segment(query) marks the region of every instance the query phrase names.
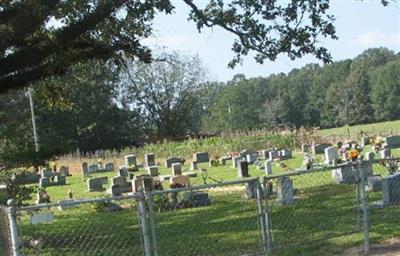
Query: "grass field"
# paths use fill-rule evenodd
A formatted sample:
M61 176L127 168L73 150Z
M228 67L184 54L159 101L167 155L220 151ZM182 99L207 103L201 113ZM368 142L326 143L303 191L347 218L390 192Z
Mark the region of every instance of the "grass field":
M297 202L291 206L278 206L271 197L272 229L273 243L277 255L336 255L348 248L362 245L363 236L360 232L326 240L324 239L344 233L350 233L359 227L358 211L355 199L355 185L334 185L329 170L293 177L293 182L297 192ZM262 250L257 220L257 205L255 200L243 198L244 186L231 186L225 189L207 189L212 202L210 206L157 212L155 218L159 240L161 255L239 255L251 252L258 252ZM22 236L25 242L36 238L43 242L39 248L24 246L23 255L141 255L142 251L135 203L124 201L120 203L124 210L111 213L98 213L89 205L84 205L61 212L53 208L55 219L52 223L39 225L28 225L28 215L23 215L20 221ZM373 242L379 242L400 235L400 210L398 206L371 211L371 237ZM47 189L53 201L65 199L69 190L73 190L75 199L106 196L105 192L87 192L85 183L82 176L77 174L67 179L67 186L51 187ZM209 177L208 182L235 180L237 173L228 161L226 166L211 168L202 163L199 168L207 168ZM290 169L301 167L303 155L295 152L293 159L284 161ZM261 177L265 174L251 165L250 171L251 177ZM200 175L190 179L193 186L204 184L203 180ZM386 170L378 164L374 164L374 173L386 174ZM370 202L378 200L382 197L382 193L371 193ZM273 165L274 174L286 172L281 167ZM113 177L116 172L93 175ZM160 168L161 174L170 174L170 169ZM394 155L400 156L400 150L393 150ZM143 169L137 174L144 173ZM323 239L318 243L311 243Z
M395 121L391 121L378 123L351 126L347 126L336 128L319 130L317 134L324 136L348 136L353 139L361 136L361 132L374 135L373 134L377 135L382 134L389 134L391 133L396 134L400 134L400 120Z

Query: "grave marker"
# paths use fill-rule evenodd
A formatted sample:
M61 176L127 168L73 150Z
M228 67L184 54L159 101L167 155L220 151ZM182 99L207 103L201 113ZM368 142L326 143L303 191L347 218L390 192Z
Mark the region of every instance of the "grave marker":
M144 156L144 162L145 160L144 167L156 166L155 155L154 153L146 153Z
M172 175L174 176L183 174L182 173L182 167L181 163L173 163L171 167L172 169Z
M210 161L208 152L198 152L194 154L193 155L193 161L199 163L206 163Z
M332 146L333 147L329 147L324 150L325 152L325 164L328 165L336 165L333 163L336 163L338 156L338 152L336 147Z
M136 166L136 155L132 154L128 155L125 155L124 158L125 162L125 166L129 167L134 166Z
M238 177L242 178L245 177L249 177L249 174L248 165L247 161L243 160L241 160L237 162L238 173Z
M288 177L285 176L283 177L278 178L277 185L277 202L284 206L293 204L295 202L294 193L293 181Z
M272 175L272 161L270 160L266 160L264 164L265 174L268 175Z

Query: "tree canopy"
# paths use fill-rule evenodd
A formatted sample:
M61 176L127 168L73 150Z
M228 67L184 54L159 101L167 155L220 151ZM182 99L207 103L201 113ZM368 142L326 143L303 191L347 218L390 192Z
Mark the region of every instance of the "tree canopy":
M157 13L173 14L174 2L170 0L147 0L143 1L121 0L86 0L75 1L53 0L23 0L15 1L8 0L0 2L0 94L12 88L23 87L46 77L65 74L73 63L91 59L112 59L118 64L121 58L126 56L146 62L152 61L151 51L142 44L142 39L149 37L152 32L152 21ZM336 38L333 22L335 18L328 14L329 0L316 1L312 0L304 1L253 0L226 2L222 0L210 0L205 2L197 2L190 0L183 0L189 9L188 18L195 23L200 32L207 27L219 27L234 34L236 38L232 47L235 56L229 64L232 67L241 62L243 57L251 52L255 52L255 60L260 63L268 59L273 61L281 52L293 59L310 53L325 62L329 62L331 57L327 49L319 43L320 37Z

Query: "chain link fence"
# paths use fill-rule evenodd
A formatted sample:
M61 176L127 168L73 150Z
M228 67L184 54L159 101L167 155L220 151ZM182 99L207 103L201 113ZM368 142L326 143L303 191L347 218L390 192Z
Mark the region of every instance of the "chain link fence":
M35 206L19 208L17 212L17 218L19 237L20 253L25 256L33 255L80 255L94 255L98 256L105 255L143 255L142 238L137 204L135 195L126 197L112 198L102 198L90 200L81 200L61 203L49 204L44 204Z
M151 215L153 216L151 225L154 237L154 255L164 255L168 256L181 255L261 255L265 252L263 242L263 236L260 226L260 220L264 217L259 194L261 186L258 179L253 179L209 185L205 185L189 188L175 189L163 191L154 191L147 194Z
M2 255L7 256L12 256L12 243L11 239L10 226L8 214L8 209L5 207L0 205L0 252L2 252L1 256Z
M369 212L369 216L368 216L370 228L370 236L372 240L386 240L400 237L400 229L399 225L400 221L400 173L396 172L382 177L378 175L369 178L366 183L366 187L368 192ZM396 159L397 162L400 159Z
M333 240L342 239L345 244L351 235L357 233L361 234L364 227L363 214L364 209L362 203L363 195L360 186L361 182L358 173L359 166L348 166L353 176L349 179L338 182L333 174L340 167L324 168L300 171L279 175L264 177L264 185L267 196L268 231L269 243L268 251L278 254L289 255L308 255L311 251L325 255L333 255L341 252L339 247L337 252L334 246L329 246Z
M341 171L341 180L338 180L337 171L343 166L329 167L315 167L309 170L299 170L276 175L265 176L261 185L258 178L240 180L177 188L166 190L157 190L136 193L128 196L79 200L23 207L0 208L0 248L7 253L13 246L8 230L14 234L9 228L15 221L18 238L14 246L21 254L15 253L10 255L154 255L317 255L335 255L341 253L345 248L360 245L364 240L364 251L369 252L369 237L382 241L395 236L400 236L399 220L400 206L400 174L391 175L379 185L372 185L370 173L371 163L360 161L347 165L346 174ZM16 213L9 224L7 212Z

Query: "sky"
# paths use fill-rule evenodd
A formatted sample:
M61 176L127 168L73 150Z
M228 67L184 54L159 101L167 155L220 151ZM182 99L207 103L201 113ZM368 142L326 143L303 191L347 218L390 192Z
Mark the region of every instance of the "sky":
M235 54L230 50L235 36L219 28L207 29L199 34L194 23L187 20L189 9L181 0L171 0L176 7L174 15L167 15L159 14L154 21L154 36L146 40L146 44L157 48L161 47L168 51L178 51L183 54L198 55L210 73L211 80L225 81L229 80L236 74L243 74L247 77L267 76L274 73L288 72L294 68L300 68L309 63L322 63L312 56L308 55L300 59L293 61L283 55L279 55L275 61L266 61L263 65L259 64L250 56L245 57L243 64L232 70L226 66ZM353 58L360 54L365 50L372 47L386 47L396 52L400 52L400 0L385 7L377 0L331 0L329 13L334 15L336 19L335 24L338 40L321 38L322 45L328 48L334 61Z

